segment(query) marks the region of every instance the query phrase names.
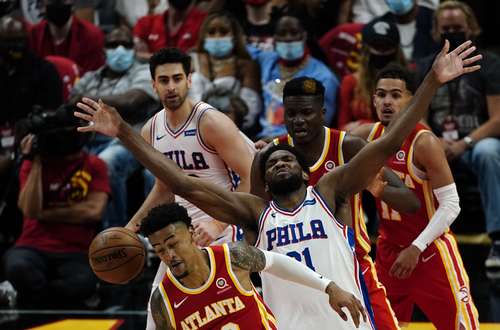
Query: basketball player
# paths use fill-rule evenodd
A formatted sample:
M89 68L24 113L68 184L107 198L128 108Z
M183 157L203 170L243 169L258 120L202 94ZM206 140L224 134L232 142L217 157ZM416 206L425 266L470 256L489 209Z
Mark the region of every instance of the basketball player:
M142 129L142 137L156 149L174 161L186 174L208 180L229 191L236 188L232 172L238 173L240 180L237 191L249 192L249 177L251 162L253 158L252 143L245 138L229 118L204 102L193 103L187 96L191 83L191 57L174 48L165 48L154 54L149 61L153 87L162 103L164 108L148 121ZM193 222L195 242L200 246L234 241L236 237L236 228L215 220L187 201L176 196L176 200L187 208ZM125 227L137 232L141 220L152 207L172 200L172 195L168 188L160 181L156 180L153 188L141 207ZM166 266L162 262L153 283L153 289L157 287L166 270ZM152 317L148 313L148 329L152 329Z
M220 329L224 330L245 329L253 330L260 329L276 329L276 320L253 287L250 278L250 272L266 272L283 279L306 286L321 293L327 292L330 306L345 317L342 307L346 307L358 325L360 315L366 319L362 304L353 295L342 290L334 282L322 277L295 260L279 254L258 249L241 242L208 247L201 250L194 242L191 221L185 208L176 203L170 203L153 208L143 221L141 227L142 233L149 238L157 254L169 267L159 287L154 291L151 302L153 315L157 329Z
M411 322L414 303L418 306L438 329L479 329L477 312L471 297L468 277L464 267L453 235L449 231L449 227L460 213L459 196L445 154L439 140L425 125L418 123L403 143L396 155L386 164L397 173L406 184L419 198L423 206L415 215L396 211L378 198L377 207L380 220L379 229L380 236L377 244L376 267L380 279L387 289L388 297L401 324ZM380 122L362 126L352 133L372 141L379 139L385 134L386 128L400 111L411 101L415 87L410 72L398 66L390 66L379 73L373 100Z
M469 41L448 53L449 41L442 49L411 103L391 125L385 135L373 143L369 143L349 162L324 175L315 186L306 186L308 169L295 149L287 145L272 146L263 156L260 164L267 187L273 199L269 204L260 197L244 193L232 193L204 180L185 175L174 163L150 146L123 121L115 109L103 103L84 98L77 106L87 113L75 112L76 116L89 121L89 125L78 129L83 132L94 131L111 136L117 136L145 167L150 170L175 193L187 199L215 218L228 223L243 225L247 241L268 251L272 250L296 258L321 274L330 278L361 301L370 314L369 320L360 324L363 329L374 328L370 305L361 280L358 263L354 253L354 240L351 229L335 219L332 212L353 195L366 187L371 182L389 157L396 152L403 141L423 115L438 87L460 75L478 70L481 66L473 65L482 55L467 58L475 49ZM326 324L336 329L351 329L353 322L343 322L337 314L331 313L325 297L310 289L296 286L291 289L290 284L270 274L262 273L265 300L277 317L279 329L322 329ZM304 91L312 87L291 80L284 87L284 103L288 94L297 94L296 89ZM290 313L290 309L301 309L302 313Z
M323 175L350 160L367 143L363 139L349 135L342 131L328 128L323 126L323 101L324 89L321 83L311 78L298 78L298 83L305 83L317 86L314 93L300 93L300 95L289 96L285 106L285 123L289 134L275 139L273 144L288 144L294 146L303 157L309 168L309 185L315 185ZM364 278L373 311L376 326L378 330L399 329L398 323L386 295L385 289L378 280L374 264L369 254L371 245L364 221L364 213L361 202L360 194L355 194L345 206L351 209L344 210L348 219L339 214L338 205L335 216L344 220L354 231L356 255ZM377 184L369 191L376 196L381 193L381 198L389 205L400 212L415 213L420 207L420 202L415 196L391 170L384 170L384 177L389 184L379 189ZM259 170L259 160L265 149L257 153L252 165L252 185L251 192L266 199L268 194L256 188L264 187ZM320 102L314 102L316 98L320 98Z

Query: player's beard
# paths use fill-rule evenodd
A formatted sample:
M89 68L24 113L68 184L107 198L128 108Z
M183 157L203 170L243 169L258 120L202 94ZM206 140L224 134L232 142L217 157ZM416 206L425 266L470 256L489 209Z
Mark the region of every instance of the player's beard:
M303 182L301 176L297 175L293 175L281 180L276 180L269 182L268 186L270 191L272 195L285 195L290 193L299 189Z
M187 91L184 95L178 95L178 99L174 102L169 101L166 99L165 98L164 104L165 108L166 108L171 111L175 111L181 107L185 101L188 95Z

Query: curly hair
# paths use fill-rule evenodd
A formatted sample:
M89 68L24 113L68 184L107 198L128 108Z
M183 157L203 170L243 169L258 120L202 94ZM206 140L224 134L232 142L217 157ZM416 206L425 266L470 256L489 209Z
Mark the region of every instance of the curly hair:
M171 224L178 223L184 223L188 228L191 227L191 219L188 214L186 209L182 206L175 202L172 203L164 204L158 206L151 209L147 215L142 221L140 229L140 232L146 237L162 229Z

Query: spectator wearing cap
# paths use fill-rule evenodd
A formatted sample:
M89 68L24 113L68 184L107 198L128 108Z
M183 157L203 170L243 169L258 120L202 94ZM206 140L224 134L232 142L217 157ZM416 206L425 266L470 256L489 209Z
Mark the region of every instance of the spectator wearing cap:
M394 62L405 66L406 64L403 53L399 46L400 40L399 32L395 24L381 19L375 19L364 27L362 31L362 39L361 60L358 72L344 76L341 83L340 90L340 105L338 117L338 127L343 130L351 131L362 124L375 121L375 114L372 107L371 96L375 88L375 80L377 73L389 63Z
M176 47L186 52L194 48L198 40L198 33L207 13L197 8L193 0L169 0L169 8L162 14L148 15L138 20L133 30L135 44L138 58L144 60L149 59L153 53L164 47Z
M259 119L262 129L258 136L260 138L273 138L287 133L284 121L283 89L287 81L295 78L305 76L313 77L322 82L325 88L324 104L325 108L325 125L329 126L336 112L336 96L339 83L336 77L325 64L310 55L306 43L307 34L298 18L291 16L282 16L278 22L274 33L275 47L276 51L270 52L261 52L257 58L261 68L261 78L263 91L264 109Z
M400 33L400 46L408 62L412 62L429 55L435 52L438 48L438 44L434 42L431 32L432 28L432 20L434 10L426 6L421 6L418 0L384 0L390 10L380 18L395 23Z
M73 88L71 103L75 103L84 96L96 99L100 98L106 103L120 109L121 115L131 124L141 123L148 118L148 110L155 106L157 98L152 88L148 65L140 63L136 60L134 51L132 33L126 28L115 28L106 37L105 47L103 51L106 55L106 64L97 70L88 72L83 76ZM126 182L129 176L141 167L129 151L117 140L98 134L88 146L91 153L99 156L107 164L112 194L112 199L108 204L103 222L103 227L118 226L124 226L127 222L127 195Z
M84 73L91 70L96 70L104 64L104 58L102 50L104 43L104 36L101 30L90 22L80 19L72 14L74 0L43 0L43 8L46 18L39 23L33 26L30 32L30 45L33 51L39 56L44 57L51 55L56 55L66 57L72 60L78 64Z

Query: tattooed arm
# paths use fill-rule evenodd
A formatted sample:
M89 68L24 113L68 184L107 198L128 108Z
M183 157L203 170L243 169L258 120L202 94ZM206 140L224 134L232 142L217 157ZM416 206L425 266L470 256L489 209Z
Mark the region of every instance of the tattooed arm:
M342 307L347 307L357 328L360 322L360 315L366 322L366 316L364 308L361 302L352 294L343 290L332 281L315 272L296 260L287 256L272 252L262 250L242 242L238 242L229 244L231 265L239 280L246 290L251 290L249 273L254 272L266 272L282 279L306 286L313 289L322 291L328 294L331 307L346 321L348 320L346 314L342 311Z
M173 330L174 328L171 324L166 307L164 303L163 299L159 290L157 287L153 294L151 300L151 310L154 321L156 325L156 330Z

